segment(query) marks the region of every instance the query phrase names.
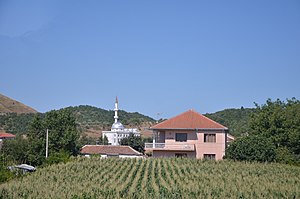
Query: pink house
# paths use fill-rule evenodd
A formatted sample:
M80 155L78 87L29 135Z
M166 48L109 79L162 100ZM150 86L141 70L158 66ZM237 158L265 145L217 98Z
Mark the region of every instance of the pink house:
M234 139L233 137L228 134L228 128L198 113L193 110L189 110L179 115L157 124L150 128L153 132L153 143L145 143L145 148L146 152L153 151L153 157L188 157L200 159L206 158L207 159L213 159L218 160L222 159L225 154L225 149L228 142Z

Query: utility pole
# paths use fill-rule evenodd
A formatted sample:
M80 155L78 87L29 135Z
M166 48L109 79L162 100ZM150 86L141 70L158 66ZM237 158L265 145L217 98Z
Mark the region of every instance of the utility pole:
M46 131L46 159L48 156L48 128Z

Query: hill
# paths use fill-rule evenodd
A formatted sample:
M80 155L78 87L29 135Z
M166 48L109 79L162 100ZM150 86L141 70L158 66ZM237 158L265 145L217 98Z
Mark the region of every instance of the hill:
M113 115L114 117L114 110L107 110L91 106L85 105L80 106L71 107L63 108L72 112L75 117L78 124L82 132L86 133L90 137L99 137L100 133L104 130L110 130L112 124L113 124L114 120ZM123 110L118 111L119 118L122 124L129 128L137 128L142 131L146 128L150 126L156 121L150 117L144 115L137 112L127 112Z
M37 111L17 101L0 94L0 129L3 129L15 134L18 133L25 133L30 122L37 112ZM79 106L63 108L71 111L74 115L81 131L85 133L89 137L98 137L103 130L109 130L113 122L114 110L108 110L86 105ZM230 135L239 136L248 132L248 122L252 113L256 110L254 109L241 107L241 109L227 109L213 113L208 113L204 115L226 126L230 129ZM136 112L132 113L121 110L119 112L120 120L125 126L129 128L131 127L138 128L142 131L146 128L151 126L156 121L152 118Z
M19 113L17 114L24 113L37 113L37 111L30 107L23 104L22 103L8 97L1 94L0 95L0 114L7 113Z
M109 130L113 122L114 110L107 110L91 106L85 105L80 106L70 107L64 108L72 112L75 117L79 127L81 131L85 133L89 137L99 137L100 133L104 130ZM235 136L239 136L247 132L248 126L248 122L252 113L256 110L255 109L245 108L239 109L227 109L213 113L208 113L204 115L224 125L230 129L230 134ZM0 115L0 129L4 129L11 133L17 134L26 132L28 126L35 114L25 114L8 113ZM146 135L150 136L149 131L147 135L147 133L144 129L151 126L155 121L153 118L144 115L137 112L130 113L123 110L119 111L120 120L125 126L129 128L131 127L138 128ZM42 113L38 113L42 115Z
M300 192L299 188L300 180L300 167L286 165L221 161L203 161L192 159L183 158L173 159L169 158L163 159L156 159L152 158L144 159L122 159L116 158L106 159L102 159L98 157L87 158L81 157L65 164L54 165L41 169L25 177L16 179L0 185L0 198L101 198L208 198L300 198Z
M248 124L251 116L254 112L257 109L253 108L243 108L239 109L227 109L213 113L208 113L204 115L215 121L229 128L230 134L234 135L235 136L240 136L244 134L248 133Z
M76 121L81 125L86 125L91 126L96 125L100 125L104 126L107 125L111 126L114 121L114 111L112 110L107 110L91 106L86 105L83 105L79 106L63 108L72 112L76 118ZM150 117L144 115L137 112L132 112L134 113L123 111L125 110L119 110L118 113L121 122L125 125L138 125L144 122L155 122L153 121L155 120Z
M18 134L22 134L26 133L29 125L31 121L34 117L35 115L39 114L43 115L40 113L24 113L20 114L14 113L7 113L3 114L0 114L0 129L4 130L9 133Z
M75 116L79 129L89 137L99 137L103 129L104 130L109 130L114 121L113 119L114 111L110 110L107 110L91 106L81 105L81 106L62 108L69 110ZM26 133L28 126L33 118L36 114L26 114L8 113L0 115L0 129L4 129L8 132L15 134L19 134ZM119 115L121 122L127 127L133 127L138 128L142 131L145 127L149 127L155 121L152 118L136 112L132 113L120 110ZM43 115L42 113L38 113L38 114Z

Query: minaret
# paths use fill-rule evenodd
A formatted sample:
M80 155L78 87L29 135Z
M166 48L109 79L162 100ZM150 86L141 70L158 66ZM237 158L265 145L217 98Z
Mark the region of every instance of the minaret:
M116 95L115 107L114 112L115 110L115 114L114 119L115 119L114 123L117 123L118 121L118 99Z

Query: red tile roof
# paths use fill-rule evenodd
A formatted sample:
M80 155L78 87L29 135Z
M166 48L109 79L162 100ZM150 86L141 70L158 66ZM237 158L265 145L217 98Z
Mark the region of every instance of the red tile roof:
M149 129L226 129L228 128L212 120L193 110L190 110L185 112L167 120L153 126Z
M15 138L15 135L8 133L0 132L0 139L5 138Z
M135 150L129 146L121 146L103 145L86 145L81 148L81 153L84 154L104 154L121 155L141 155L143 154Z

